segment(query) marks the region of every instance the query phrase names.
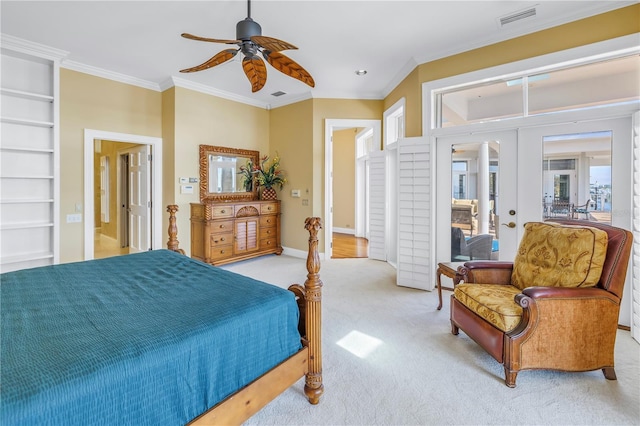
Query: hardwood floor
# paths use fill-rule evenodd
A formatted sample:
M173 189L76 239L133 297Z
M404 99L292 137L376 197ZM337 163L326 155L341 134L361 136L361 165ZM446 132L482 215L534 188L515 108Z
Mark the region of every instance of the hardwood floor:
M333 232L332 237L332 258L364 258L368 257L368 239L356 237L352 235Z

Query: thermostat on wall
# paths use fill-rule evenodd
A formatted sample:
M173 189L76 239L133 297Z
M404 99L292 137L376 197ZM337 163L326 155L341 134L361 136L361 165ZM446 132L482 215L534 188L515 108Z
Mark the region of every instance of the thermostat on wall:
M181 194L193 194L194 190L194 189L193 185L181 185Z

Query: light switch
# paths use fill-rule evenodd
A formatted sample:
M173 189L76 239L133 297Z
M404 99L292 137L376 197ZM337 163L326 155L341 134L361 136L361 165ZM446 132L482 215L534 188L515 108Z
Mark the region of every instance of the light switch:
M181 185L181 193L184 194L193 194L194 190L194 189L193 185Z
M291 197L299 198L300 196L300 192L302 192L298 189L295 189L291 190Z
M82 214L68 214L66 217L66 222L69 223L78 223L82 222Z

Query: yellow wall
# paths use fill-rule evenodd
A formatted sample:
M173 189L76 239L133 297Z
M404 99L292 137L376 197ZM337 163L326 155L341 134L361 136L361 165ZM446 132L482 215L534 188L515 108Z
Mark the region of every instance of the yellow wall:
M161 137L161 93L61 68L60 75L60 212L62 219L60 225L60 261L64 263L84 259L84 223L67 223L63 220L67 214L75 213L75 204L86 206L95 200L84 200L84 130L89 129L157 137Z
M333 224L334 228L347 228L353 230L355 226L355 199L356 195L355 184L355 155L356 151L355 146L355 137L361 129L355 128L333 131Z
M276 188L282 206L281 229L282 244L286 247L304 250L308 247L308 235L304 229L304 222L307 217L313 216L313 207L311 199L313 187L313 176L312 169L314 162L313 152L311 148L313 144L312 122L313 112L313 100L308 100L270 110L270 153L278 152L281 159L281 167L286 173L287 182L282 191ZM299 189L301 193L300 198L294 198L290 195L292 189ZM307 200L307 205L303 205L303 200Z
M492 67L585 45L640 32L640 3L609 12L494 44L429 62L420 65L410 74L385 98L385 110L402 97L406 97L405 110L406 136L422 136L422 101L421 97L422 83Z

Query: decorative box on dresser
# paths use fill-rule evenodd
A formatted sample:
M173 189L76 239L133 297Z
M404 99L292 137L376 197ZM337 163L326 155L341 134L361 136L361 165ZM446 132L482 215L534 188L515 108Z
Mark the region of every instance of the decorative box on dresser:
M213 265L220 265L268 254L281 254L283 250L281 246L280 233L280 201L244 201L191 203L191 253L192 257Z

